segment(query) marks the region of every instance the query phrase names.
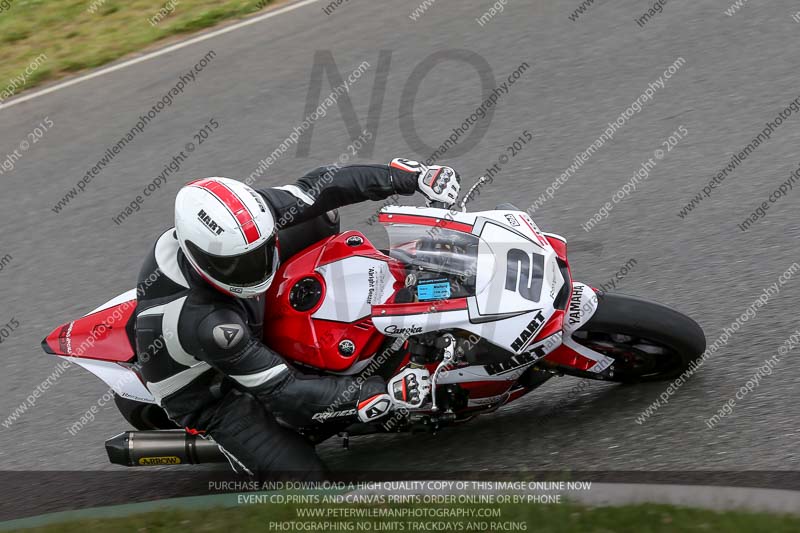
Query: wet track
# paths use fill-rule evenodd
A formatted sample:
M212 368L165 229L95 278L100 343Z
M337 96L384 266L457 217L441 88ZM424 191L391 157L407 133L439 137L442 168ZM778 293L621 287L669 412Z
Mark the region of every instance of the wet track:
M599 285L618 275L617 290L667 303L697 319L711 343L798 259L800 191L790 191L745 233L736 227L800 166L800 112L794 112L684 219L678 211L799 95L800 25L791 20L797 4L784 0L749 5L728 17L729 0L671 1L642 28L635 21L650 4L625 0L595 3L575 21L569 19L579 0L509 0L503 11L481 25L475 20L492 7L487 0L438 0L415 22L409 18L417 3L350 1L326 16L320 2L0 111L0 159L11 153L46 116L54 126L2 175L0 258L10 255L0 271L0 324L19 323L0 346L0 421L5 420L54 369L57 360L42 353L38 343L54 327L86 312L133 285L144 253L170 221L174 195L183 182L206 174L246 178L304 119L315 51L331 53L343 78L365 61L370 65L349 90L360 129L365 127L377 71L388 75L372 153L355 160L386 162L397 155L425 159L480 105L482 97L476 65L500 84L524 62L529 66L499 100L484 136L467 154L441 157L469 181L497 161L526 129L533 136L471 204L474 210L510 200L525 209L680 57L676 70L534 215L541 228L564 235L575 247L570 255L574 278ZM558 378L513 406L435 436L354 439L349 453L330 442L320 452L334 469L449 470L798 470L800 371L791 352L712 430L704 424L796 330L800 275L797 271L669 401L641 425L636 417L665 390L665 384L626 387L596 383L571 393L575 379ZM0 467L4 470L109 470L102 442L127 427L113 406L102 407L94 421L72 436L67 430L106 390L101 381L73 366L16 421L0 428ZM336 160L351 143L340 111L335 104L314 125L308 156L297 157L294 145L256 183L264 185L289 184L305 170ZM57 215L51 208L209 50L215 54L200 74ZM192 141L196 145L178 170L120 226L111 221ZM582 227L651 157L656 162L647 178L588 233ZM378 204L345 208L343 222L380 242L380 229L364 225ZM455 49L472 52L451 52L424 78L412 73L435 53ZM200 145L193 136L212 119L221 125ZM409 122L431 151L406 141ZM331 91L326 77L321 99Z

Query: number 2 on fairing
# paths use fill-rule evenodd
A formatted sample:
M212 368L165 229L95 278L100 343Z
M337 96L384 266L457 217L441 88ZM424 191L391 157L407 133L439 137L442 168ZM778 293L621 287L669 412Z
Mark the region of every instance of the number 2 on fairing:
M524 298L535 303L539 301L543 285L544 267L544 256L537 254L529 254L521 249L511 248L507 254L507 267L505 287L508 290L517 292ZM533 271L531 276L531 266Z

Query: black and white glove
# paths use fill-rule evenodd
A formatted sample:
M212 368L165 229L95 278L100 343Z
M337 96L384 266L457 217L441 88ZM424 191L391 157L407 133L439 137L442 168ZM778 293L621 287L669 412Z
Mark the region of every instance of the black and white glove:
M431 385L430 374L428 370L424 368L411 368L407 367L389 381L388 390L395 407L399 407L409 409L417 409L423 405L431 391Z
M357 408L357 413L358 419L362 422L367 423L375 421L387 415L391 410L393 406L392 398L387 393L385 382L379 376L373 376L365 380L361 387Z
M433 165L427 166L415 161L402 158L396 158L391 161L390 166L406 172L416 173L418 177L418 189L430 202L435 201L450 205L455 203L460 192L460 176L453 168L446 166Z
M376 376L370 377L362 384L357 409L358 420L365 423L373 422L382 418L396 408L415 409L419 408L424 404L431 392L430 372L424 368L411 368L407 367L391 379L388 384L388 390L382 379Z

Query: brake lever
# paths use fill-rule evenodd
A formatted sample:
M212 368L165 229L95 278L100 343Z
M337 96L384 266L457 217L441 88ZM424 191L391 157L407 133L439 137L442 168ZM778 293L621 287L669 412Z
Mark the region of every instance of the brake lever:
M448 333L441 337L449 342L444 348L444 355L442 360L439 364L431 377L432 412L437 412L439 409L436 400L436 392L437 380L441 372L447 367L455 361L455 349L456 345L455 338L452 334Z

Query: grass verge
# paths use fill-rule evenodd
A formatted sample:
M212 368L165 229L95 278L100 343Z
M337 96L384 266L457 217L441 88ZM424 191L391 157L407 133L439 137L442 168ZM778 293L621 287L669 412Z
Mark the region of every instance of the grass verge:
M46 81L57 79L87 69L98 67L175 35L194 32L215 25L224 20L241 17L261 10L275 0L0 0L0 102Z
M533 531L547 533L643 533L705 532L742 533L746 532L795 533L800 530L800 517L739 511L721 512L653 504L592 508L565 503L553 505L488 505L438 506L432 505L379 507L371 506L305 506L266 504L245 505L234 508L205 509L200 511L182 510L166 510L116 519L86 520L22 530L29 533L94 533L107 532L164 533L190 529L195 532L304 531L406 531ZM384 509L414 512L430 510L427 516L402 516L364 517L342 516L343 512L360 510L375 512ZM486 517L435 516L452 510L492 510L496 516ZM301 516L300 509L331 509L330 515L320 511L320 517ZM369 527L357 525L366 521Z

